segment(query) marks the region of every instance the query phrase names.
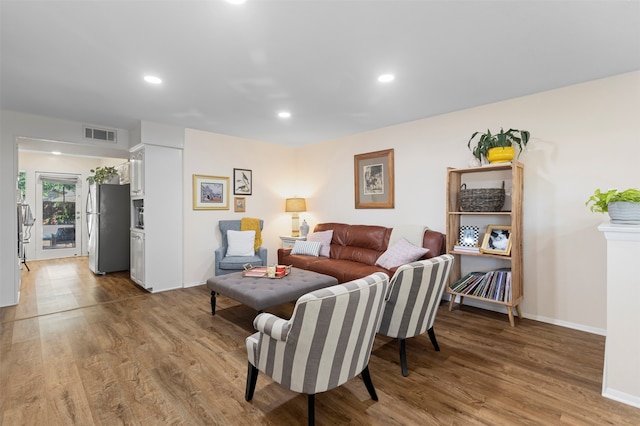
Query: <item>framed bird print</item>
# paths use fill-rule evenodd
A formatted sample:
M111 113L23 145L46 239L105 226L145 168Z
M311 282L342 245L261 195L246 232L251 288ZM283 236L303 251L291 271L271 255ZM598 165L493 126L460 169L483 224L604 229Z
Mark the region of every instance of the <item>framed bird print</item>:
M243 169L233 168L233 179L234 195L252 195L252 171L247 169Z

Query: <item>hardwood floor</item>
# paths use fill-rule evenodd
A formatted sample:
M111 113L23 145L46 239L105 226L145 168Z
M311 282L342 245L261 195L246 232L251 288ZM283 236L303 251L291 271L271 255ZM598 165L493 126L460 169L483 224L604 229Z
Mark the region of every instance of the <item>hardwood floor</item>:
M247 358L244 339L253 332L252 321L256 313L230 299L219 296L217 316L210 315L209 293L205 286L153 294L136 287L125 272L96 277L88 269L85 258L30 262L31 272L24 271L20 306L0 309L0 424L5 425L166 425L294 425L306 423L307 397L287 391L260 374L252 403L244 401ZM450 312L443 303L434 326L442 352L434 352L427 334L407 341L409 376L404 379L399 370L397 341L377 336L369 367L380 401L372 401L359 377L336 389L316 396L316 420L318 424L399 425L516 425L520 424L621 425L640 425L640 410L602 397L601 389L604 337L523 319L512 329L505 316L468 307ZM270 311L288 319L294 304L285 304Z

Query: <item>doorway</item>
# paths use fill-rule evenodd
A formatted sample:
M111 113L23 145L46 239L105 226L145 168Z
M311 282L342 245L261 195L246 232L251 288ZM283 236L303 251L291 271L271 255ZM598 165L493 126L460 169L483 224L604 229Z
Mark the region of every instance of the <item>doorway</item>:
M40 219L36 221L34 241L37 259L46 259L77 256L81 256L82 227L80 222L81 214L81 199L82 195L81 175L72 173L54 174L43 172L36 172L36 200L35 207L36 217Z

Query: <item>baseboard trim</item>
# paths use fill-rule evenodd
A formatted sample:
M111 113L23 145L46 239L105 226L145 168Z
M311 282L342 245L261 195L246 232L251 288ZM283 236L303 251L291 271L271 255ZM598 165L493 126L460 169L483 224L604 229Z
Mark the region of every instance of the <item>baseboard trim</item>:
M609 388L602 390L602 396L640 409L640 397L628 394L624 392L619 391Z
M183 287L186 288L194 287L206 284L206 281L199 281L201 282L184 283Z
M538 315L534 315L523 312L522 313L523 318L531 319L537 321L554 325L586 332L599 335L606 336L606 329L602 329L556 319ZM507 314L506 307L498 304L487 303L474 299L468 298L464 300L464 305L467 305L499 313ZM450 299L451 295L447 295L447 303Z

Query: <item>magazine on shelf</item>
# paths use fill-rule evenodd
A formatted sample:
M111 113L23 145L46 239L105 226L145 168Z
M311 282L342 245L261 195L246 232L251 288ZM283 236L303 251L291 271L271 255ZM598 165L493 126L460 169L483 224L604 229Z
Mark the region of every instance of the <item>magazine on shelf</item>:
M450 285L450 290L455 293L474 296L498 301L511 302L511 270L508 268L503 268L486 272L470 272L458 280Z

